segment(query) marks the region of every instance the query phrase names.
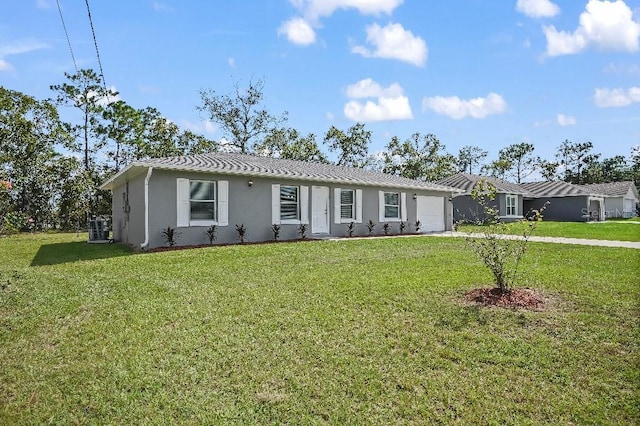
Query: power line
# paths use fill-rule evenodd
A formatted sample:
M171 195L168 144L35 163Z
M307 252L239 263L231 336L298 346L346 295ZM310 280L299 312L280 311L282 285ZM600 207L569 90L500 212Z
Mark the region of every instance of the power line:
M65 34L68 45L71 55L76 73L78 73L78 69L72 47L68 33L63 16L63 15L59 0L56 0L57 6L62 24Z
M100 71L100 75L102 78L103 84L105 91L106 96L108 97L108 91L102 65L96 37L89 4L89 0L85 0L88 16L92 34L93 39L96 52L97 59Z

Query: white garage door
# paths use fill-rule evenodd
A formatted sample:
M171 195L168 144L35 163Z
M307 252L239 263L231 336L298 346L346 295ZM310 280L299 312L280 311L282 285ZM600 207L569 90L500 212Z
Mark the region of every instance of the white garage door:
M417 218L421 223L421 232L436 232L445 230L445 220L444 203L445 199L444 197L424 196L417 196Z

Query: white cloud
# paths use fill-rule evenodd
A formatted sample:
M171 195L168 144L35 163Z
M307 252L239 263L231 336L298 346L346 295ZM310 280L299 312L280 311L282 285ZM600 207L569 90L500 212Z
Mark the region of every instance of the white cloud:
M378 15L383 13L390 15L396 7L403 3L404 0L289 0L299 11L302 17L295 17L283 23L278 30L279 35L285 34L289 41L297 45L306 46L313 44L316 40L315 28L321 27L320 19L329 17L335 12L340 9L354 9L364 15Z
M516 10L528 16L533 18L550 17L556 16L560 12L560 8L555 4L549 0L518 0L516 6Z
M0 71L11 71L13 70L13 66L6 61L2 59L0 59Z
M375 47L373 51L363 46L355 46L351 52L360 54L365 57L375 57L389 59L395 59L410 63L416 66L421 67L425 65L428 54L428 49L424 40L405 29L399 24L393 24L391 23L384 27L374 24L367 27L367 42Z
M547 40L547 56L554 56L576 54L591 46L603 51L623 51L634 52L638 51L640 35L640 23L633 20L633 10L622 0L611 1L589 0L584 11L580 16L580 26L573 32L559 31L553 26L544 26L543 30Z
M327 112L326 115L326 119L330 121L333 121L335 118L334 114L331 112Z
M351 100L344 106L344 113L346 117L354 121L363 122L380 121L403 120L412 119L413 115L411 109L408 98L404 94L402 87L395 83L386 88L382 87L376 82L369 78L367 78L347 87L346 91L347 95ZM362 102L354 99L363 99L366 98L374 98L374 100L369 100Z
M7 56L28 53L32 51L48 48L47 44L31 39L24 39L6 43L0 43L0 71L10 71L15 68L4 58Z
M557 123L561 126L573 126L577 124L577 121L575 117L571 116L567 116L563 114L557 114Z
M231 57L227 60L229 66L232 68L235 68L236 63L235 62L235 58Z
M403 88L397 83L391 84L388 88L384 88L370 78L369 78L358 81L357 83L347 86L346 93L349 98L354 99L377 97L397 97L403 95Z
M479 97L467 100L463 100L456 96L448 97L437 96L435 97L425 97L422 104L425 111L429 109L439 114L442 114L454 119L461 119L468 116L476 119L484 118L489 115L504 113L507 108L507 104L501 96L495 93L489 93L486 98Z
M596 105L601 108L614 107L621 107L629 105L636 102L640 102L640 87L632 87L626 90L618 88L616 89L599 88L595 89L594 100Z
M182 127L195 133L204 134L214 134L218 130L217 126L214 122L207 120L195 123L187 120L182 120Z
M390 15L396 7L403 3L404 0L291 0L291 3L303 12L306 17L312 20L316 20L321 17L326 17L330 16L339 9L355 9L362 14L367 15L377 15L383 13Z
M284 34L290 42L299 45L306 46L315 43L316 39L315 32L309 23L304 18L293 18L288 21L284 22L278 30L278 35Z
M105 106L116 102L122 100L118 93L114 96L106 96L98 97L96 91L89 91L87 94L87 98L91 99L93 98L97 98L96 103L99 105ZM108 87L109 92L117 93L115 86Z
M38 9L49 9L51 6L50 2L47 0L37 0L36 4Z

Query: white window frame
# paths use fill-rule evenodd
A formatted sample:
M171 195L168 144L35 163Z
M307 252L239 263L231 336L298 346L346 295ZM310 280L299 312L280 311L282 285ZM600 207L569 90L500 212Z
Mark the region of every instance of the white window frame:
M228 181L218 180L220 181L201 179L197 179L177 178L176 182L177 192L177 227L202 227L214 225L223 226L228 226ZM214 200L196 200L196 202L213 202L215 205L215 217L213 220L207 219L208 220L199 219L191 220L191 213L191 182L206 182L214 184L215 197Z
M407 211L406 193L397 191L379 191L379 222L383 223L386 222L406 222L408 218ZM385 194L399 194L398 217L386 217L386 209Z
M294 225L307 224L309 223L309 187L302 185L288 185L272 184L272 224L290 224ZM299 219L282 219L281 214L280 198L281 186L290 187L298 187L298 205Z
M518 195L508 194L506 195L505 196L505 209L506 217L517 217L518 215ZM512 214L510 214L510 208L514 209L513 210ZM510 201L512 201L512 205L510 205Z
M349 223L353 222L358 223L362 223L362 189L340 188L334 188L334 223L339 224ZM342 218L342 191L352 191L354 195L353 201L352 216L351 218Z

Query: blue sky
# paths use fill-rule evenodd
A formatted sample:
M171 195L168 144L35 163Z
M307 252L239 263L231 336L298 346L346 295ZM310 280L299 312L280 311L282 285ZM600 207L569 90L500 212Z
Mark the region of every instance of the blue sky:
M107 85L119 90L121 98L136 108L153 106L177 124L219 141L223 135L197 111L200 89L212 89L219 93L231 93L235 80L265 79L266 105L275 115L288 110L289 125L304 133L315 133L320 144L325 132L333 125L344 130L360 120L373 132L372 152L382 150L393 135L403 140L415 132L435 134L454 156L465 145L478 145L489 151L492 160L504 146L525 141L535 144L537 154L551 160L562 140L593 142L595 150L607 158L619 154L628 157L633 146L640 145L640 1L574 0L470 0L448 1L420 0L161 0L91 1L90 6ZM0 19L0 85L40 98L52 97L49 85L64 82L64 72L75 72L55 0L2 0ZM85 2L81 0L59 0L78 68L98 68Z

